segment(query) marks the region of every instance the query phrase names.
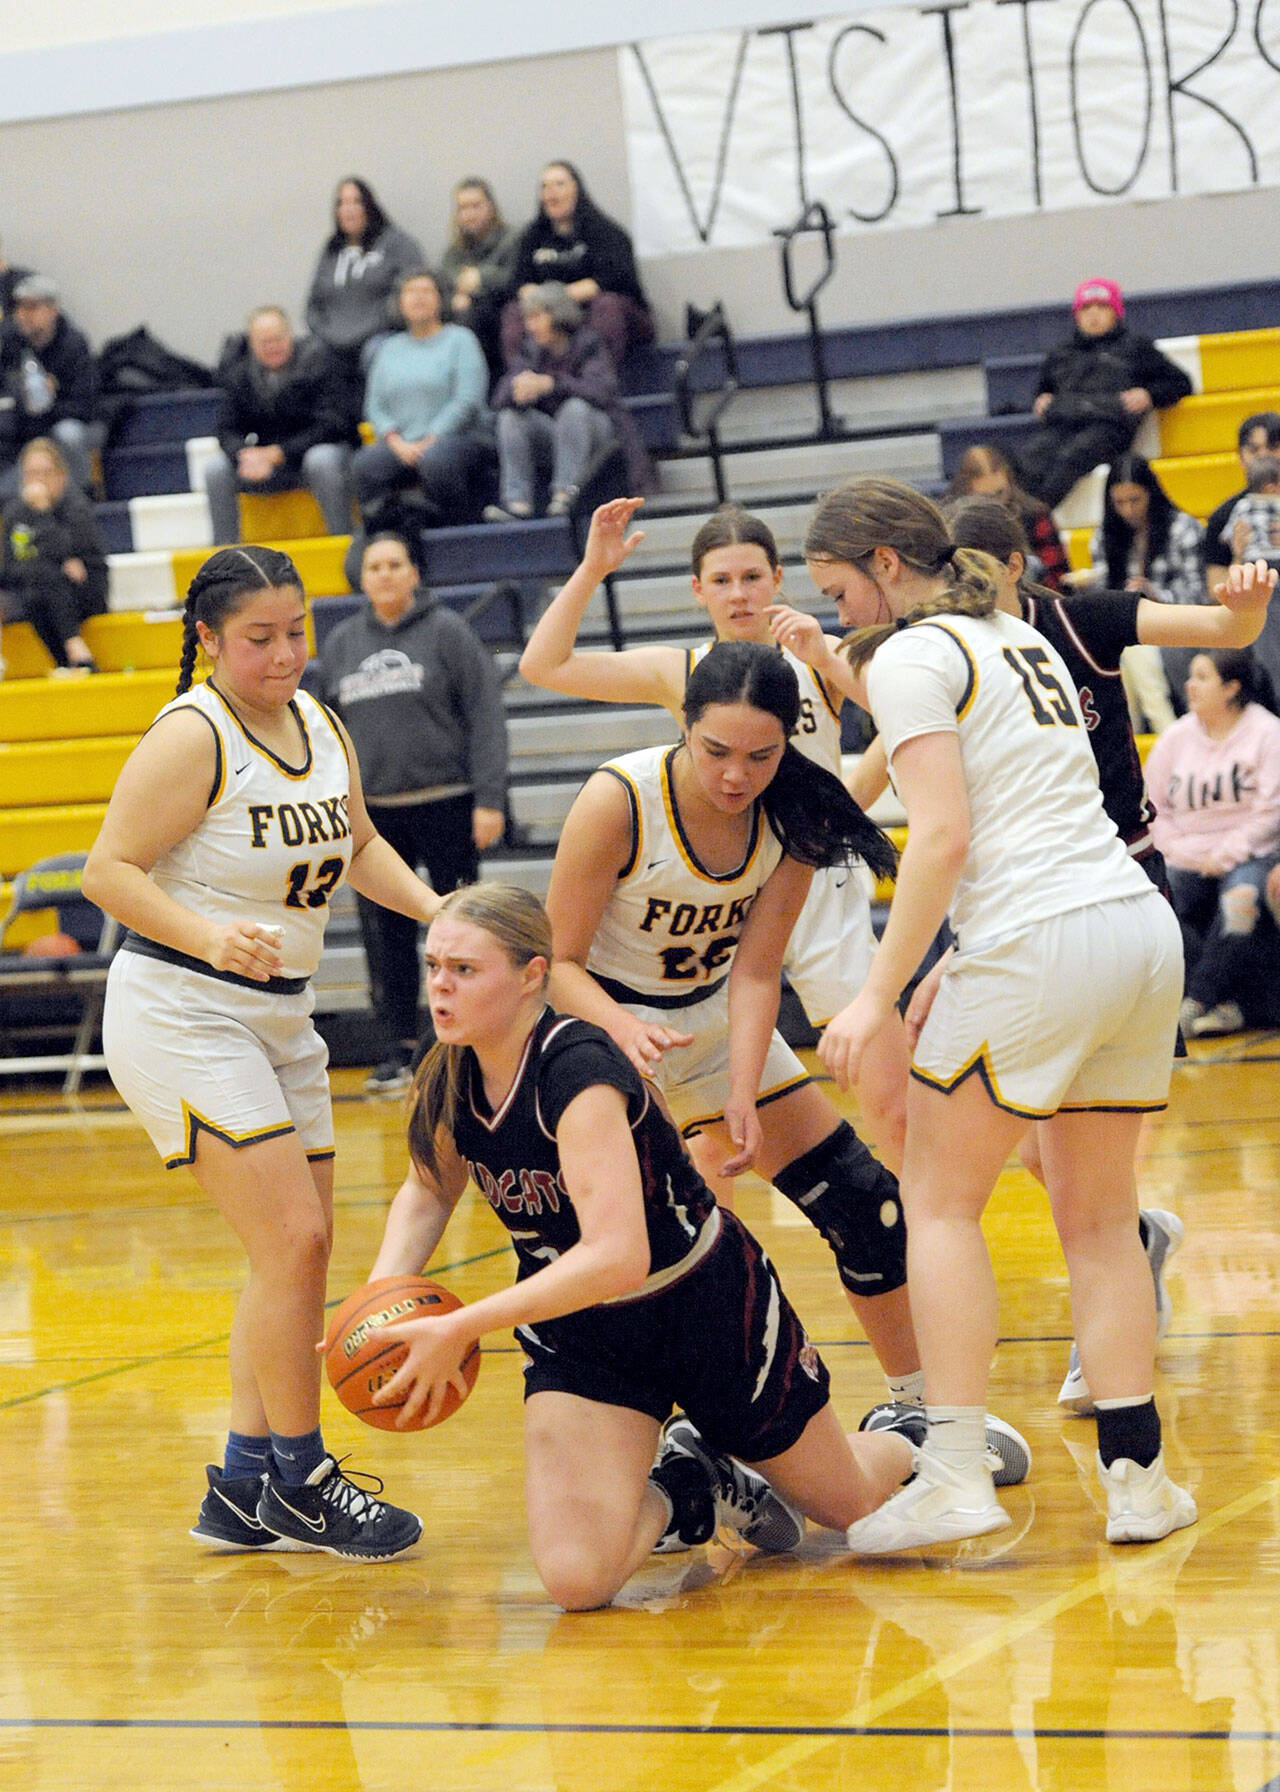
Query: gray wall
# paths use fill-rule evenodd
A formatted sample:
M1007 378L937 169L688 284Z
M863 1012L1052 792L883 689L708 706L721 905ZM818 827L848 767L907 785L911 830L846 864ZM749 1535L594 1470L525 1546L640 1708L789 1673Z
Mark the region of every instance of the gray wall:
M538 169L556 155L578 162L599 202L625 222L630 202L615 52L593 51L293 90L0 126L0 232L7 257L58 277L68 309L97 342L144 321L172 346L206 360L252 305L273 300L300 313L314 260L327 230L332 187L344 172L366 175L394 219L419 236L430 257L444 245L451 184L466 172L487 175L514 223L531 215ZM993 220L947 219L932 229L869 232L840 239L840 272L822 301L828 324L993 308L1064 298L1083 275L1105 272L1135 291L1274 277L1280 265L1280 194L1264 191ZM663 258L643 268L663 337L680 334L683 300L722 297L739 332L796 328L784 305L772 247Z

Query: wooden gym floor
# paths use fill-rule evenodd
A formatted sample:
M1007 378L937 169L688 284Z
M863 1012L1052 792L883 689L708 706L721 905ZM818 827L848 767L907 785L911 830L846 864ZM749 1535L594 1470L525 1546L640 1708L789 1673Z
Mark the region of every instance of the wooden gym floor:
M1005 1493L1012 1530L928 1557L858 1566L818 1531L796 1557L743 1560L721 1549L653 1561L605 1613L565 1616L549 1605L532 1571L523 1533L518 1359L509 1341L495 1340L470 1404L438 1432L407 1438L366 1430L326 1396L326 1438L425 1517L424 1541L400 1562L363 1568L318 1556L217 1556L187 1538L224 1427L225 1343L241 1272L237 1251L185 1172L166 1173L105 1083L68 1106L41 1084L6 1089L0 1114L0 1458L5 1512L0 1531L0 1787L145 1792L241 1787L257 1792L392 1792L419 1784L461 1792L748 1792L752 1787L824 1792L1274 1792L1280 1785L1280 1099L1276 1037L1194 1045L1176 1072L1170 1114L1150 1128L1139 1179L1144 1203L1179 1211L1188 1231L1169 1280L1175 1308L1158 1375L1169 1464L1200 1500L1200 1525L1145 1549L1105 1545L1091 1470L1094 1426L1055 1407L1070 1331L1063 1265L1039 1193L1020 1170L1005 1173L988 1217L1002 1289L1002 1330L991 1403L1026 1432L1035 1456L1029 1483ZM365 1278L403 1161L399 1107L362 1097L359 1072L337 1072L338 1234L329 1293L334 1300ZM883 1389L818 1240L775 1196L747 1183L741 1200L831 1366L836 1404L851 1425ZM435 1271L466 1299L506 1280L511 1266L496 1221L476 1199L461 1208Z

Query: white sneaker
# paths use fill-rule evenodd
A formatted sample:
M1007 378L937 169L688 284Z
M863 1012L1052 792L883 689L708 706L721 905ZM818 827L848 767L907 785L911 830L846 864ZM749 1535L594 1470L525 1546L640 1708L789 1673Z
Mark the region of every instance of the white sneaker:
M928 1544L955 1541L988 1533L1010 1525L1011 1519L996 1499L991 1472L985 1462L961 1474L924 1449L916 1455L916 1475L871 1514L849 1526L845 1536L851 1552L861 1555L895 1554Z
M1163 1280L1168 1261L1179 1248L1183 1240L1185 1231L1184 1223L1179 1216L1167 1210L1155 1209L1142 1209L1141 1215L1146 1224L1147 1236L1145 1248L1155 1287L1157 1326L1157 1338L1163 1337L1167 1331L1172 1311L1170 1299Z
M1073 1342L1070 1350L1068 1371L1057 1397L1057 1403L1079 1416L1092 1416L1096 1410L1091 1392L1083 1373L1077 1344Z
M1244 1030L1245 1022L1241 1007L1233 1001L1226 1001L1217 1004L1192 1021L1188 1030L1193 1038L1215 1037L1237 1033Z
M1141 1467L1131 1459L1119 1458L1108 1468L1097 1457L1097 1468L1107 1499L1108 1513L1105 1538L1111 1543L1155 1541L1196 1522L1199 1512L1192 1494L1171 1482L1165 1470L1162 1451L1148 1467Z

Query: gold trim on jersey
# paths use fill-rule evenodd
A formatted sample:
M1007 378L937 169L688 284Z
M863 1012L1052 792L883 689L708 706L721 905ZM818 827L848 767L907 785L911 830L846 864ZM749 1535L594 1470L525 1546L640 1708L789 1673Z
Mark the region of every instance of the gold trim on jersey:
M163 1159L165 1167L169 1169L191 1165L195 1159L199 1133L202 1129L237 1150L255 1144L293 1133L296 1129L292 1121L278 1122L269 1127L240 1134L218 1126L199 1113L182 1100L181 1105L187 1137L186 1153Z
M336 714L323 700L313 696L313 701L328 722L350 768L352 757L347 738Z
M1017 1105L1002 1095L989 1060L989 1043L984 1041L962 1068L950 1078L934 1077L912 1063L909 1074L929 1087L947 1095L952 1093L975 1072L980 1078L993 1105L1012 1115L1029 1120L1049 1119L1057 1109L1029 1108Z
M643 814L637 785L627 772L617 765L610 763L600 768L614 777L622 786L627 795L630 812L632 841L630 853L618 874L618 883L625 882L634 871L641 855L643 836Z
M757 1094L755 1105L758 1109L782 1098L793 1091L810 1083L813 1079L810 1073L804 1072ZM692 1117L680 1123L681 1137L688 1138L705 1127L722 1121L724 1117L723 1108L709 1113Z
M952 1094L970 1075L979 1074L993 1105L1016 1117L1038 1121L1052 1118L1056 1113L1142 1113L1163 1111L1168 1105L1166 1099L1127 1102L1113 1099L1074 1103L1065 1101L1050 1109L1029 1108L1017 1105L1002 1095L989 1061L989 1045L985 1041L955 1076L946 1079L935 1077L912 1064L910 1068L910 1075L927 1086L947 1095Z
M964 639L942 619L937 617L928 617L910 626L915 627L934 626L939 628L954 641L963 654L968 671L968 681L965 692L956 707L956 718L958 722L964 719L976 698L978 687L978 669L970 649Z
M288 707L297 721L305 750L305 761L299 769L291 766L251 733L239 717L230 703L210 678L207 685L221 703L233 723L251 746L266 758L285 776L296 781L303 781L312 771L314 756L310 734L304 717L295 697L290 699Z
M817 672L815 668L806 664L806 668L815 684L826 707L833 720L839 723L842 699L840 695L834 700L825 682Z
M687 869L703 881L719 885L730 884L746 876L763 843L764 833L762 810L758 799L753 806L751 832L744 858L739 866L723 874L713 873L699 861L687 836L676 805L672 779L674 756L680 749L678 744L667 752L660 765L660 792L669 828L678 852Z

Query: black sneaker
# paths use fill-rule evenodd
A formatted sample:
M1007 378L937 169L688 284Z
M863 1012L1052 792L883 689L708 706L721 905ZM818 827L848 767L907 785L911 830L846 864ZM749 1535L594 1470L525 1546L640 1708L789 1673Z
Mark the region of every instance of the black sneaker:
M987 1414L985 1437L987 1465L997 1486L1017 1485L1026 1479L1031 1463L1031 1453L1026 1441L1011 1425L994 1415ZM888 1401L874 1407L863 1416L858 1427L860 1431L896 1431L918 1448L923 1445L928 1429L927 1417L923 1407L910 1403Z
M764 1477L731 1457L709 1450L690 1418L677 1414L663 1427L661 1458L680 1454L697 1462L708 1475L715 1503L717 1526L726 1526L763 1553L784 1553L797 1547L805 1535L805 1517L781 1498Z
M355 1486L332 1457L327 1455L302 1486L293 1486L271 1472L265 1479L257 1509L257 1518L271 1533L306 1548L355 1559L380 1560L397 1556L417 1543L423 1527L418 1516L386 1503ZM383 1489L381 1480L371 1475L377 1494Z
M256 1512L263 1489L263 1477L259 1475L227 1478L216 1465L207 1465L206 1470L208 1485L196 1523L189 1535L222 1551L283 1550L291 1545L261 1522Z
M412 1073L409 1065L408 1054L393 1056L377 1066L366 1079L364 1086L367 1092L383 1096L399 1095L409 1089L412 1079Z

